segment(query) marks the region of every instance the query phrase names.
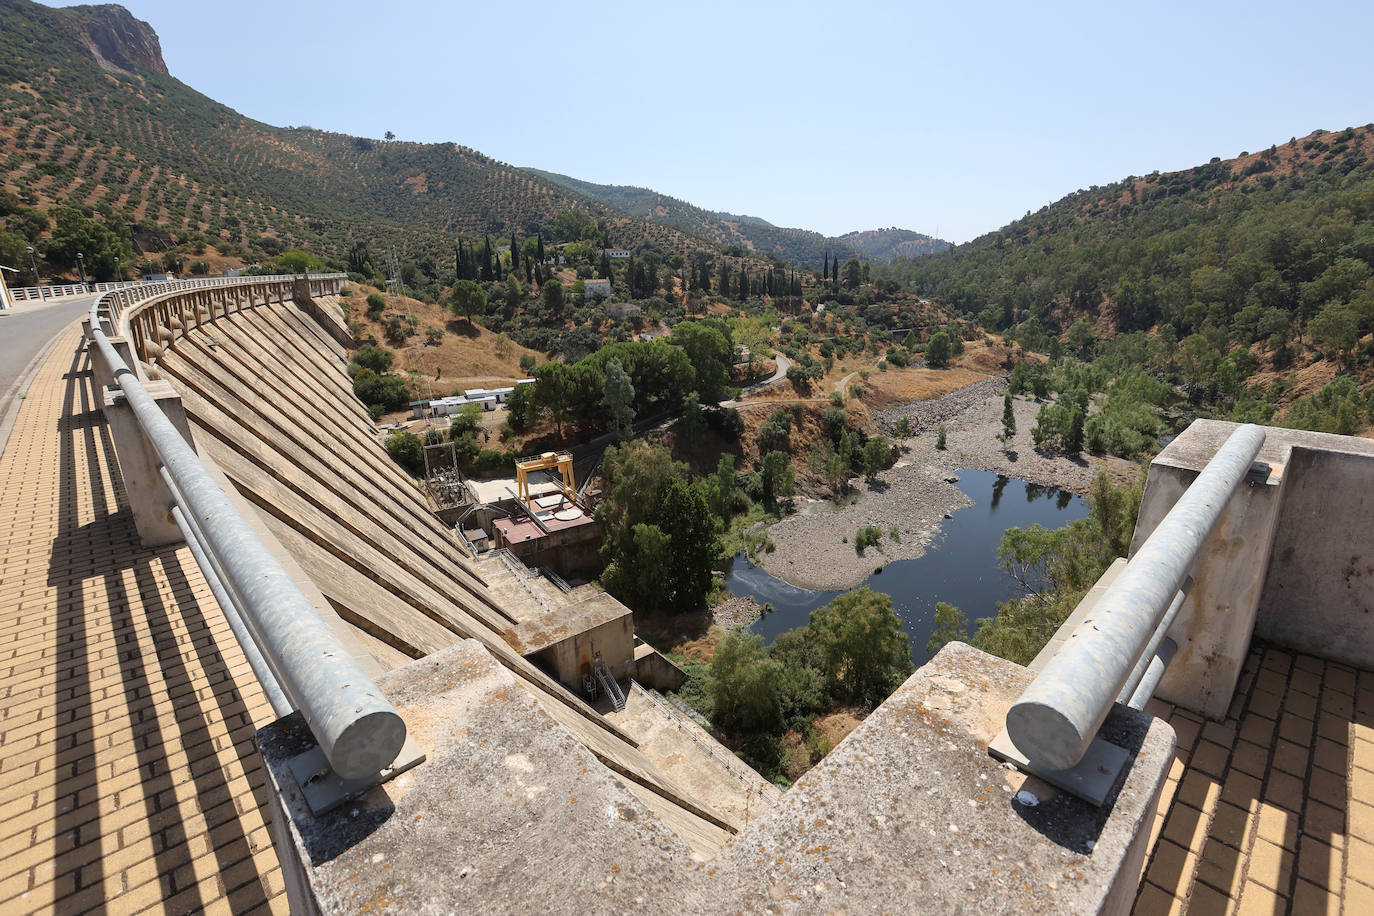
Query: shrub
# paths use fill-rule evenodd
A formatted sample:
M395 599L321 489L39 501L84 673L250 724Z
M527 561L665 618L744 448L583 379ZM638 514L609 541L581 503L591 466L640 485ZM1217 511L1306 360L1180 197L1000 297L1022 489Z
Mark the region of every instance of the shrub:
M857 530L854 541L856 553L862 556L865 550L868 546L877 546L882 538L883 534L882 530L875 526L867 526Z
M379 375L388 372L392 365L393 356L390 352L378 349L369 344L365 344L355 352L352 361L364 369L368 369Z
M386 448L392 459L412 473L417 474L422 471L424 464L423 451L420 439L411 432L400 430L389 435L386 441Z
M935 447L938 450L946 450L947 431L945 425L941 424L938 428L937 433L937 437Z
M366 298L367 309L367 314L370 319L375 320L379 318L387 305L385 297L379 293L371 293Z
M355 394L370 410L375 407L384 412L398 410L406 406L410 399L410 390L405 380L396 375L386 374L380 375L368 369L363 369L354 379L353 387Z

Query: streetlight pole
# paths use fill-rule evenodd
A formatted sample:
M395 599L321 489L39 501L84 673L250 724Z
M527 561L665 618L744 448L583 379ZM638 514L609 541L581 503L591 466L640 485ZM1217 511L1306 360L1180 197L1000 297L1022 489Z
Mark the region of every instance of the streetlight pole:
M36 264L35 251L34 246L26 246L26 251L29 257L31 267L34 277L35 286L40 286L41 284Z
M87 287L84 271L84 254L79 251L76 255L80 279L83 288Z
M120 260L117 255L114 260L116 265L118 282L123 283L122 269L120 266Z

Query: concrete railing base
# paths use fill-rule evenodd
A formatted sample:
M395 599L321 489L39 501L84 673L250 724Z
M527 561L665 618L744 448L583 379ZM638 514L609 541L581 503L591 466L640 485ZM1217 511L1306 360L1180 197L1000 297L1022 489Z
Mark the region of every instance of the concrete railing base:
M103 410L119 464L126 494L142 544L151 547L181 543L186 539L171 515L173 497L159 473L161 462L132 409L121 393L102 386ZM186 415L179 395L168 382L149 382L144 387L189 445L194 446Z
M987 743L1032 676L1028 670L957 643L943 649L766 813L754 819L708 863L546 712L479 644L468 641L384 674L379 684L405 717L428 762L322 817L311 817L286 762L309 744L309 733L288 717L257 733L267 770L275 837L293 913L344 913L395 906L410 912L672 912L882 912L1127 913L1134 899L1156 806L1173 754L1175 735L1167 723L1119 705L1108 718L1103 735L1131 750L1132 760L1102 809L1030 782L988 757Z

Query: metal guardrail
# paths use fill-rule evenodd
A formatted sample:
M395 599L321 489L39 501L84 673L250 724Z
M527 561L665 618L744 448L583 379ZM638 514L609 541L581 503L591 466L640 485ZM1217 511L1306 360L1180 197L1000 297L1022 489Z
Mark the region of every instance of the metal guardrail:
M148 284L108 292L93 304L90 315L92 339L162 465L160 471L174 498L173 515L275 710L281 715L292 709L299 710L334 773L346 780L364 780L392 765L405 743L406 727L399 714L346 649L209 474L196 455L113 347L100 320L102 307L116 322L123 310L164 293L226 285L280 282L281 278L254 277Z
M1165 633L1183 599L1178 595L1198 554L1264 442L1265 431L1249 423L1236 429L1147 539L1117 579L1101 596L1090 618L1080 625L1007 713L1006 728L1011 741L1033 766L1066 771L1080 763L1118 696L1151 695L1173 651Z
M28 301L81 296L121 289L150 289L156 287L165 292L170 288L190 289L254 281L277 280L294 276L290 274L258 274L245 277L198 278L168 281L130 281L60 284L32 287L9 288L9 292L14 301ZM314 277L329 279L346 276L342 274L315 274Z

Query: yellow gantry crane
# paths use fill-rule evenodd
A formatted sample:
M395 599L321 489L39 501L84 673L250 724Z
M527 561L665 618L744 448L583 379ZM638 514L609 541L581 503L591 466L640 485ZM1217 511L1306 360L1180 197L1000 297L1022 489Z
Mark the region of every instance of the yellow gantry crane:
M569 452L547 452L540 455L520 459L516 463L518 498L524 505L532 511L529 484L529 473L557 469L560 479L564 496L571 501L576 495L573 471L573 459Z

